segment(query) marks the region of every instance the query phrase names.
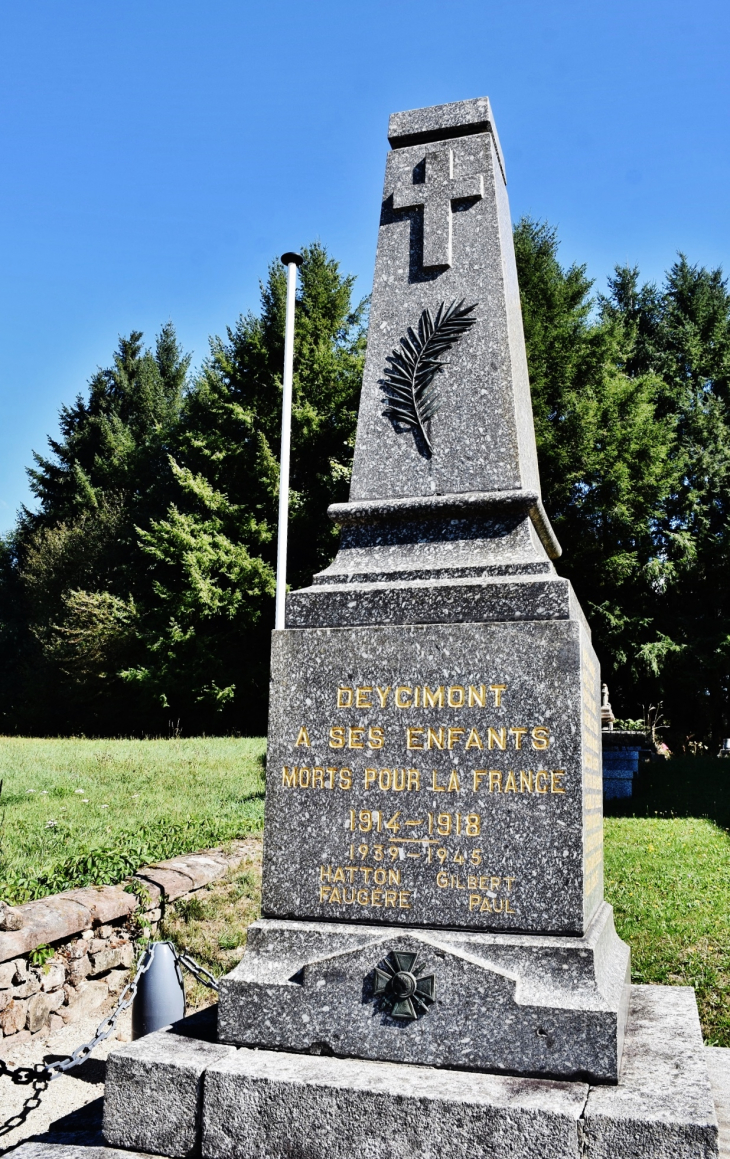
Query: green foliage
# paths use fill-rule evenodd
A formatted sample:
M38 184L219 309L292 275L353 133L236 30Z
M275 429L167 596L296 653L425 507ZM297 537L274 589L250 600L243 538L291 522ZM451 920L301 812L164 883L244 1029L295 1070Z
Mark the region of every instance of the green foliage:
M203 920L205 917L205 908L199 898L195 897L183 899L176 903L175 910L175 914L187 923L193 920Z
M55 956L55 951L49 944L41 944L29 953L29 960L32 965L41 967L45 967L47 962Z
M158 336L154 351L143 349L140 332L121 340L112 367L94 374L87 395L60 410L61 438L49 440L51 457L35 455L36 465L29 473L38 511L23 510L16 529L0 548L0 594L5 608L0 629L0 715L3 730L117 732L124 717L137 719L143 727L148 716L135 688L124 683L120 672L144 654L139 606L144 604L148 589L136 527L167 511L175 487L169 460L170 439L178 424L190 359L180 352L171 323Z
M215 338L199 375L189 379L189 358L180 351L171 325L164 326L153 351L144 349L138 331L121 341L112 366L91 378L88 396L61 410L61 438L50 441L51 456L38 457L30 476L39 511L23 513L14 533L0 548L0 726L7 732L166 733L171 721L186 732L264 731L268 685L268 638L272 627L286 274L280 263L274 263L261 290L261 313L242 316L224 339ZM321 245L304 248L296 323L289 573L293 585L305 583L334 553L337 533L325 514L328 504L347 497L365 342L365 303L351 307L353 278L344 277Z
M30 473L38 511L25 511L0 549L0 726L6 733L258 733L264 731L273 607L286 274L277 261L262 284L260 311L242 316L223 338L211 339L210 354L194 377L168 323L150 351L137 331L121 341L111 367L93 376L87 394L61 411L61 433ZM556 231L525 218L514 229L544 502L565 551L557 569L570 578L588 615L615 711L634 721L661 701L671 726L670 749L712 744L730 733L730 296L720 271L694 267L680 255L661 286L643 285L635 268L617 267L607 296L592 297L584 266L561 267ZM353 282L318 243L304 249L296 323L288 578L294 588L308 583L336 552L336 530L325 514L329 503L347 499L365 344L366 303L352 307Z
M133 878L124 885L124 891L133 894L138 900L140 910L147 910L152 908L152 899L149 887L141 880Z
M231 950L235 949L245 941L243 931L232 929L223 932L218 938L218 945L221 950Z
M655 412L660 421L670 422L675 429L674 476L663 514L654 531L658 578L653 612L655 631L637 655L653 697L661 697L676 734L720 738L729 732L730 642L730 370L730 294L720 271L692 266L682 254L667 274L665 286L639 285L638 270L618 267L609 297L601 302L603 317L620 328L624 344L626 373L635 381L647 373L658 375L663 385Z
M246 857L246 869L233 869L223 878L211 883L206 887L204 904L190 905L196 898L186 899L186 905L178 903L167 908L158 936L171 941L180 951L185 950L217 977L228 972L241 957L241 951L246 942L247 926L260 915L261 842L249 842ZM209 1006L214 997L211 991L195 981L188 975L185 980L186 998L189 1007ZM250 883L246 890L240 890L240 882L244 879Z
M273 610L286 273L280 263L273 263L262 291L262 314L242 316L225 340L212 339L210 355L185 400L171 464L177 494L165 517L140 530L139 540L153 584L155 597L146 626L147 650L144 665L123 674L187 720L200 718L200 706L248 730L264 729L268 682L268 642ZM303 251L296 319L288 573L292 586L301 586L331 560L337 533L325 515L328 504L346 498L364 356L364 304L351 309L352 278L346 278L317 243Z
M669 271L664 287L640 286L636 269L617 268L608 296L593 303L584 267L560 267L556 232L525 218L516 226L515 237L544 501L565 552L557 568L571 579L592 624L595 643L614 706L622 715L636 717L636 710L661 699L673 730L672 745L682 745L690 734L727 736L730 677L729 563L730 435L727 410L730 375L730 298L720 272L691 267L682 256Z

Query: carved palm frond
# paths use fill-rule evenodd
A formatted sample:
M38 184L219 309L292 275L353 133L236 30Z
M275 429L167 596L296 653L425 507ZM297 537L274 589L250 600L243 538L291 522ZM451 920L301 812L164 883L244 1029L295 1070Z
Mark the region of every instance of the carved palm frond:
M384 385L388 393L388 404L383 414L419 430L430 453L433 449L425 425L438 411L441 405L436 378L446 364L440 359L477 320L471 315L477 303L465 307L463 298L460 302L453 301L448 307L442 301L434 319L428 308L422 312L416 333L410 326L406 337L400 338L400 348L394 349L388 360L389 366L385 373Z

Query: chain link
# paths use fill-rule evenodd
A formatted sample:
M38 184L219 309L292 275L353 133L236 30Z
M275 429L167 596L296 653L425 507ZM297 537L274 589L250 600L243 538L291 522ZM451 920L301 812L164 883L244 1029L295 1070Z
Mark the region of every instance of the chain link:
M5 1071L17 1083L38 1085L41 1091L45 1085L66 1071L83 1063L99 1043L105 1040L114 1032L119 1016L131 1006L137 993L140 978L150 967L154 958L155 948L159 943L151 943L141 957L134 978L127 983L120 996L115 1009L100 1023L92 1040L76 1048L68 1057L49 1064L36 1063L31 1066L11 1067L5 1063ZM174 956L181 966L203 985L217 992L219 988L216 979L208 970L197 963L185 951L181 952L171 945Z
M203 985L213 990L217 993L219 989L218 983L213 975L204 967L194 961L186 951L181 953L175 950L176 957L181 966L187 970L195 979Z

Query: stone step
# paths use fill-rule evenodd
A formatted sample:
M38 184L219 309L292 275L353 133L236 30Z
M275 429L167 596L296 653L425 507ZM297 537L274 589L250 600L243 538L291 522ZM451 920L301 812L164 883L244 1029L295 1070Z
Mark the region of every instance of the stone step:
M720 1154L713 1092L724 1129L730 1117L730 1052L710 1053L702 1044L694 992L684 987L634 986L632 990L620 1080L617 1085L564 1082L458 1070L224 1046L211 1041L213 1024L190 1019L114 1051L108 1061L104 1135L111 1144L181 1159L200 1145L204 1159L288 1159L304 1153L310 1159L349 1159L354 1152L373 1157L418 1155L420 1159L485 1155L492 1159L624 1159L713 1159Z
M718 1121L719 1133L719 1159L730 1159L730 1048L706 1047L705 1052L713 1098Z
M21 1145L16 1149L12 1151L13 1159L152 1159L152 1157L142 1152L136 1152L105 1146L89 1146L81 1144L56 1144L41 1142L29 1142ZM161 1159L158 1155L154 1159Z

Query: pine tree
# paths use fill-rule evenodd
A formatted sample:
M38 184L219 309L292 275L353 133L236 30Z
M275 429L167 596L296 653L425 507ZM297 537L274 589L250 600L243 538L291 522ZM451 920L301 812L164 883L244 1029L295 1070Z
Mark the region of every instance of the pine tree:
M656 528L666 523L667 505L677 483L675 418L660 407L665 391L662 379L647 366L630 376L625 368L635 343L635 327L628 333L607 310L599 319L592 315L591 285L582 266L560 267L556 230L524 218L514 231L544 503L565 552L556 567L571 580L591 624L604 678L611 684L612 701L622 714L636 717L646 691L644 651L661 646L663 638L657 613L657 591L665 581L666 566L656 546Z
M35 455L36 466L29 473L39 510L23 512L14 533L4 544L5 584L11 596L5 615L5 662L14 679L4 704L5 725L55 731L126 729L124 714L140 716L136 693L118 675L123 664L131 662L140 649L135 600L146 595L145 569L135 528L167 510L174 480L169 461L170 439L179 417L190 360L179 349L172 324L162 327L154 352L143 349L140 332L121 340L112 367L94 374L87 395L60 410L60 439L49 439L51 456Z
M166 731L171 718L185 730L261 732L265 725L273 605L286 275L274 262L261 289L261 310L241 317L223 339L212 339L209 357L193 380L169 323L149 351L137 331L121 341L110 368L96 372L86 393L61 411L61 433L30 473L38 510L24 511L13 533L0 543L0 726L6 731L117 733ZM557 569L570 578L587 613L615 708L631 718L661 698L678 744L691 733L706 740L730 734L730 415L730 296L720 271L693 267L680 255L662 286L641 283L637 269L617 267L606 296L593 299L584 266L561 267L555 230L525 218L514 230L544 500L565 551ZM297 308L290 508L289 584L300 587L333 558L337 532L326 516L327 505L347 498L364 355L366 303L352 307L353 279L345 277L321 245L305 249Z
M653 696L662 699L678 744L690 736L716 742L730 732L730 598L730 308L730 296L721 271L693 266L680 254L661 289L651 284L640 286L637 269L618 268L602 307L603 316L622 326L628 351L625 370L633 379L653 372L663 384L656 411L674 424L676 435L674 451L675 474L665 513L654 529L655 553L661 564L661 581L655 593L657 638L643 647L639 659Z

